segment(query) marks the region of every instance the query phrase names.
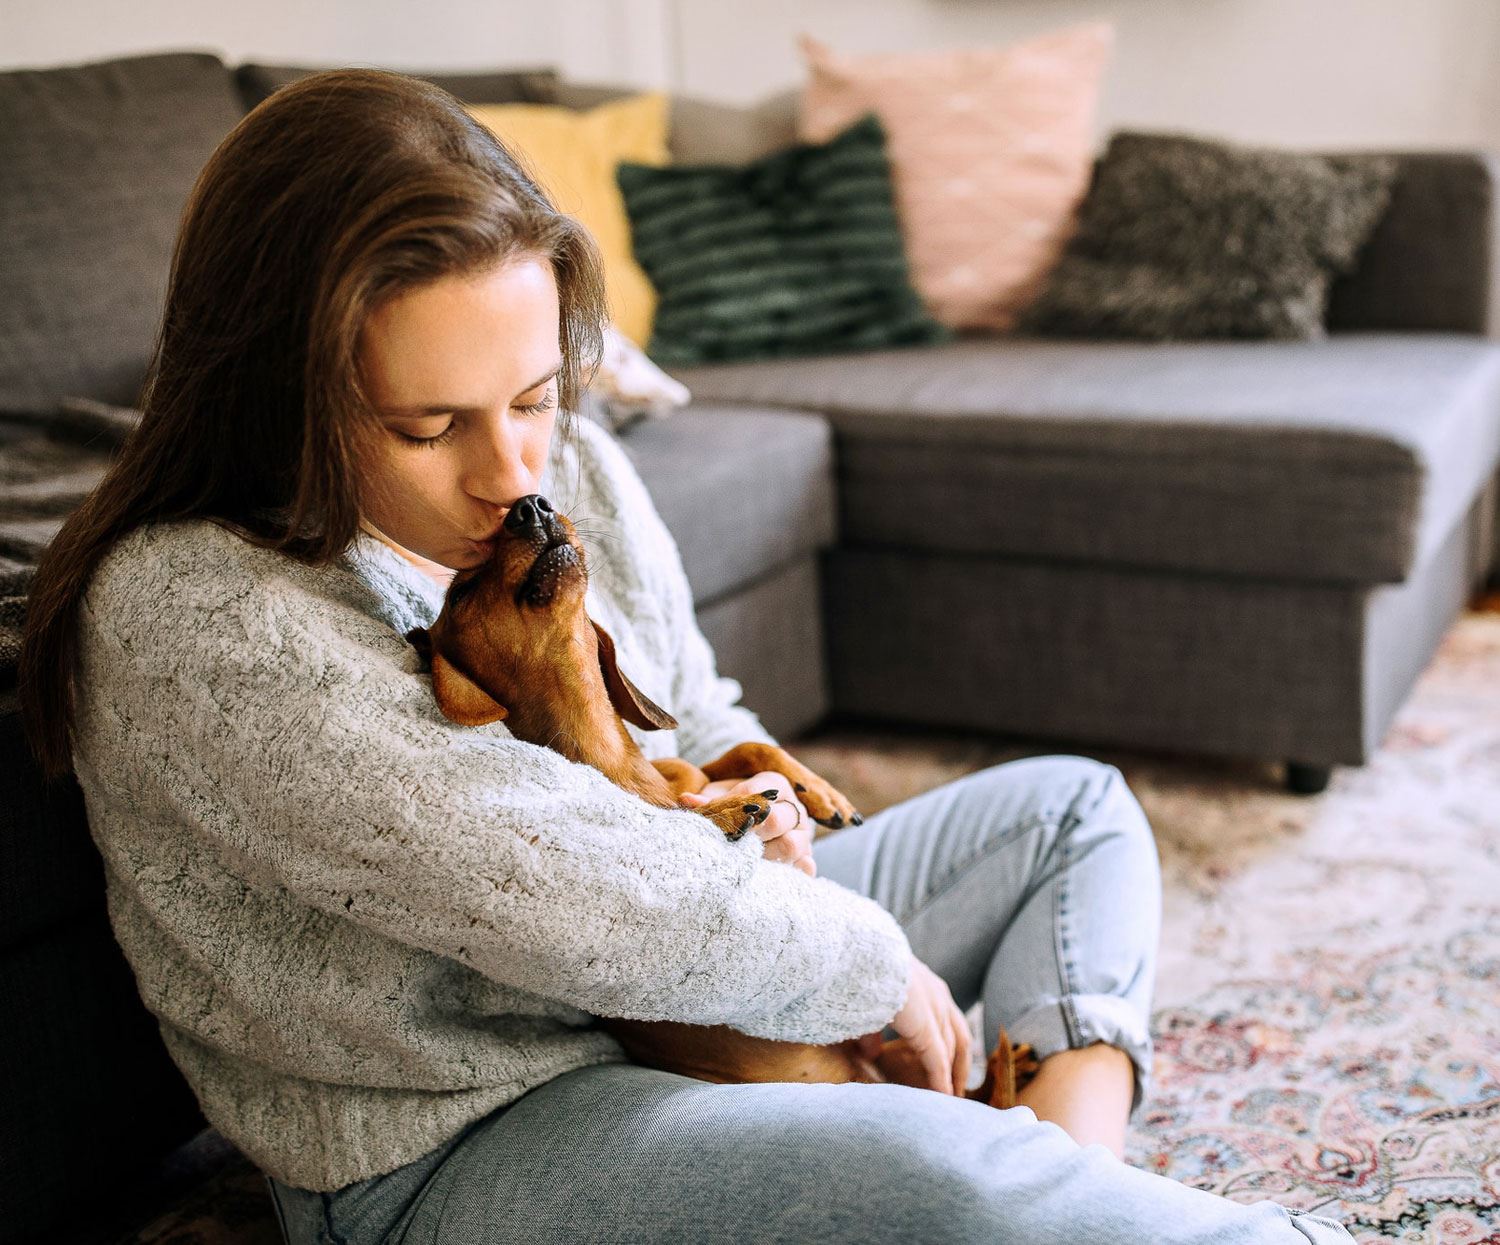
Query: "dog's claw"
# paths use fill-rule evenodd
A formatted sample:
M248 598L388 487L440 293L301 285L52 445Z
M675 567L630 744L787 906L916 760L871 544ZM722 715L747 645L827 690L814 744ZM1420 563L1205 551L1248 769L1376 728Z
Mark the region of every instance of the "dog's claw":
M851 815L851 823L856 826L862 824L864 819L858 812Z
M775 800L779 793L778 789L773 788L760 792L759 794L768 799Z

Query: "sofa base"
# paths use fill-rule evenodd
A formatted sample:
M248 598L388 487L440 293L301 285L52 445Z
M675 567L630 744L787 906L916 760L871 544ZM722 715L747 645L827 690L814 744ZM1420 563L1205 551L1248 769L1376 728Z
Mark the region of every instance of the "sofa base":
M1422 568L1402 584L1381 586L1278 582L874 548L837 548L822 555L832 706L840 716L991 732L1038 739L1282 762L1313 768L1364 763L1483 572L1476 551L1492 520L1493 496L1486 492Z

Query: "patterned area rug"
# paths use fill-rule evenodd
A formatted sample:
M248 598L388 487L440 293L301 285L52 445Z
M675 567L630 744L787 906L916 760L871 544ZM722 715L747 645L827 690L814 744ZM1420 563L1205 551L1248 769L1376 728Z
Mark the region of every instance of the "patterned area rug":
M1327 793L1310 799L1282 794L1276 767L1090 750L1086 753L1120 766L1153 821L1164 866L1165 911L1156 1000L1156 1085L1129 1138L1127 1161L1247 1203L1265 1198L1342 1219L1361 1242L1389 1240L1448 1245L1500 1245L1500 613L1470 613L1453 629L1372 762L1361 770L1338 770ZM1055 749L1008 747L968 735L839 729L788 744L869 813L987 765ZM216 1173L122 1245L268 1245L280 1239L260 1175L234 1153Z

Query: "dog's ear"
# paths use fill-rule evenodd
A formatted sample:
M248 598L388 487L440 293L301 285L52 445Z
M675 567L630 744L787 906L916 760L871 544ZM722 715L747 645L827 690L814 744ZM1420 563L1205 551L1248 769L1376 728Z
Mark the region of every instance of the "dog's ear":
M434 648L432 652L432 677L434 694L444 715L453 721L466 726L479 726L506 718L509 711L458 667L445 658L440 649Z
M606 630L591 619L598 641L599 662L611 703L620 717L644 729L675 729L678 724L674 717L655 703L635 686L618 668L613 640Z
M431 665L431 653L432 649L430 636L428 630L423 627L417 627L409 630L405 635L405 639L418 651L424 666L429 669Z
M444 715L454 721L467 726L483 725L508 717L508 709L499 703L455 665L446 659L432 643L430 634L426 628L418 627L408 631L405 637L419 652L431 670L434 694Z

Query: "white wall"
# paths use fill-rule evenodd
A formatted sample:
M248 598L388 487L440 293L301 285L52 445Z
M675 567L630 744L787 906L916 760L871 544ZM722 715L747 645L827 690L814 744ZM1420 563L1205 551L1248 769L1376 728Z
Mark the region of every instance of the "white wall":
M1101 105L1100 133L1121 125L1174 129L1289 145L1500 147L1500 0L743 0L344 0L265 0L231 5L192 0L0 0L0 67L66 63L165 48L192 47L216 51L227 60L356 61L405 68L554 64L576 79L679 87L701 95L740 103L798 83L802 74L793 38L800 29L850 52L1002 43L1076 20L1107 18L1117 26L1117 51Z

